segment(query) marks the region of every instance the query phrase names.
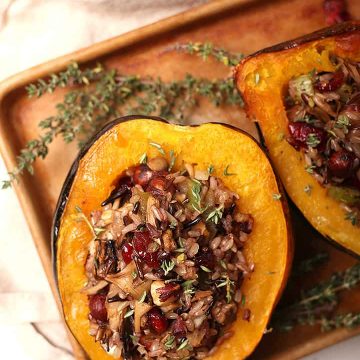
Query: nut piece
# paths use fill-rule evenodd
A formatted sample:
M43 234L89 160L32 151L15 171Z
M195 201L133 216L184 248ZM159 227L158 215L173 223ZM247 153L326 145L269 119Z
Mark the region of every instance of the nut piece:
M170 252L175 250L177 246L176 245L175 241L173 239L172 231L169 229L168 229L163 233L162 238L164 246L164 249L166 252Z
M156 157L151 159L146 163L151 170L156 171L163 171L167 169L168 167L168 163L166 159L162 157Z
M176 285L170 284L165 284L165 282L158 280L152 282L150 291L154 304L161 307L164 306L168 305L177 300L177 296L180 289L180 287L177 283Z

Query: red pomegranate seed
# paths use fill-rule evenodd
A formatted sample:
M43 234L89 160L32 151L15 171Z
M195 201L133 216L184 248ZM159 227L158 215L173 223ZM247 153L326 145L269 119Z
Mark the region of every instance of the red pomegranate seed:
M148 319L149 325L152 330L158 334L160 334L164 332L168 327L168 321L165 316L159 308L152 308L148 313Z
M338 71L333 74L332 78L328 81L320 81L315 84L315 87L321 92L326 92L335 91L341 87L341 86L344 82L344 74L342 71Z
M128 242L124 244L121 250L123 259L126 264L130 263L132 261L133 247L132 243L130 242Z
M356 157L355 154L344 149L341 150L333 153L330 158L328 162L328 167L332 175L336 177L342 178L346 178L350 176L352 172L353 168L354 161Z
M181 317L178 317L174 322L172 331L173 335L177 338L182 338L186 337L187 331L186 325L184 321L183 321Z
M325 15L325 20L328 25L331 25L345 21L350 20L350 16L347 9L346 2L343 0L325 0L324 3L323 7Z
M159 266L159 263L158 252L150 252L148 251L148 247L152 241L150 235L149 231L138 231L140 232L135 232L133 240L133 247L136 252L137 256L138 254L139 259L143 260L148 266L154 268Z
M147 265L152 268L156 268L160 266L159 258L158 257L159 253L157 252L151 252L153 253L149 253L145 256L144 260Z
M324 130L313 126L307 123L303 122L289 122L288 127L290 135L289 143L296 148L302 147L307 148L308 146L307 141L309 135L314 134L319 141L320 141L316 148L321 148L325 145L327 136Z
M140 258L144 258L146 255L148 246L151 240L149 231L139 231L134 233L133 242L133 246L137 254Z
M153 177L154 173L147 165L143 164L142 164L140 165L139 165L134 168L133 181L135 184L139 184L143 187L147 186L152 177Z
M94 294L96 295L89 296L89 303L90 313L93 318L98 321L105 322L107 322L107 311L105 306L106 294Z

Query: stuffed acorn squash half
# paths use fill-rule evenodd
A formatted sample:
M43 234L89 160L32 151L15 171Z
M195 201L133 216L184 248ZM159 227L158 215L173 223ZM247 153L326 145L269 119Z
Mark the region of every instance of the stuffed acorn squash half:
M263 50L247 58L238 65L235 76L235 81L246 102L249 115L258 121L271 159L290 197L311 224L326 237L353 253L360 255L360 23L344 23L317 32L298 39Z
M287 221L287 207L268 159L255 140L238 130L219 124L207 124L192 127L172 125L158 119L129 117L114 121L103 129L80 154L73 165L62 190L56 211L53 232L54 262L60 296L67 325L90 359L181 359L185 358L208 359L243 359L252 352L262 337L272 312L286 281L292 256L292 243Z

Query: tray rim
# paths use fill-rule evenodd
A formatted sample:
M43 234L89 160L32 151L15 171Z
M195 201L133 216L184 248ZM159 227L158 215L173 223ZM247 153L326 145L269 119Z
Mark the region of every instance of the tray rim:
M74 62L81 64L93 61L97 58L121 49L129 47L149 38L155 38L164 34L193 24L198 21L221 14L248 4L259 2L259 0L212 0L208 3L200 5L150 24L111 38L91 45L34 66L8 77L0 82L0 152L8 172L16 165L16 154L13 149L13 142L4 135L4 131L6 120L3 109L4 102L9 94L18 89L24 88L28 84L53 73L63 70L69 63ZM43 246L47 241L49 236L42 228L41 222L37 215L36 205L31 198L30 192L26 185L27 179L30 175L26 174L12 185L21 207L50 286L62 317L62 310L53 274L51 257L49 251ZM360 333L360 328L352 330L338 329L330 332L319 341L312 341L291 349L290 352L285 350L277 354L277 357L286 358L290 355L294 359L305 356L347 339ZM70 342L78 359L84 359L82 353L76 340L70 335ZM65 329L69 332L66 324Z

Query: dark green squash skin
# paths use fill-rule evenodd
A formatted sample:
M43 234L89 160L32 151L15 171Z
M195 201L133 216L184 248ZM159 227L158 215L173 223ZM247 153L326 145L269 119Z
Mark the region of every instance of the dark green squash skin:
M324 28L303 36L274 45L257 51L249 55L244 59L240 62L245 62L251 58L255 57L262 54L278 52L291 49L313 41L324 39L329 37L333 37L341 35L349 35L353 32L360 30L360 25L358 22L348 21L347 22L339 23L329 27Z
M360 31L360 24L357 22L348 21L330 26L298 38L280 43L260 50L248 56L241 61L243 63L254 57L264 54L280 52L294 48L310 42L341 35L349 35L354 32ZM360 260L360 255L342 246L328 236L318 233L321 235L321 239L329 243L337 249L359 260ZM266 139L263 134L260 124L255 121L256 128L259 135L260 143L263 148L268 154L268 149L266 143ZM233 75L234 80L236 84L237 72L237 68L236 68ZM292 201L289 205L296 207L296 206ZM247 106L245 102L245 110ZM310 222L307 223L311 226ZM241 96L241 92L238 90Z

